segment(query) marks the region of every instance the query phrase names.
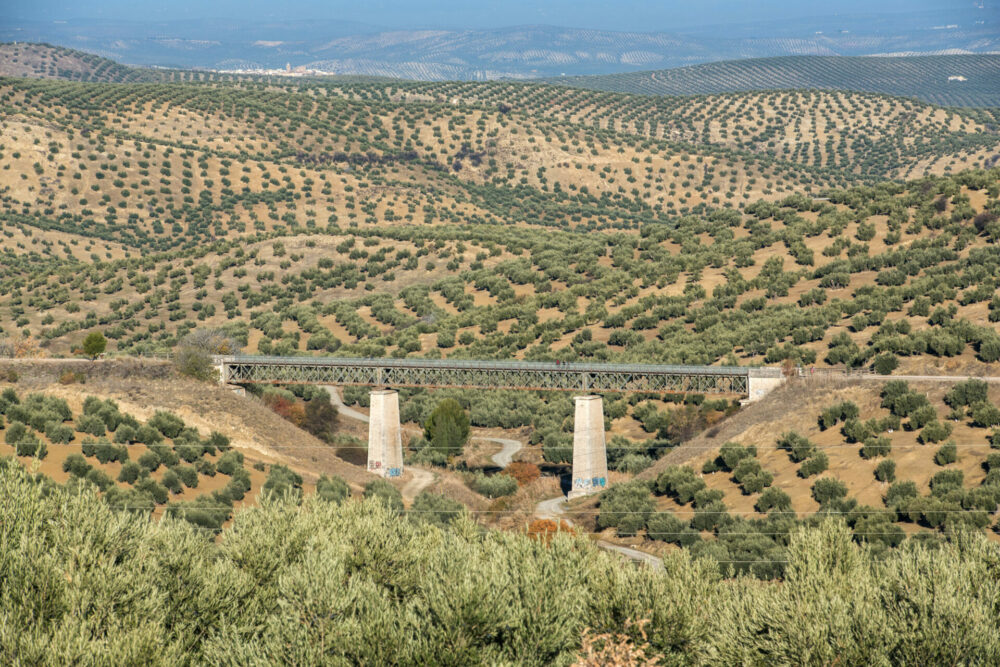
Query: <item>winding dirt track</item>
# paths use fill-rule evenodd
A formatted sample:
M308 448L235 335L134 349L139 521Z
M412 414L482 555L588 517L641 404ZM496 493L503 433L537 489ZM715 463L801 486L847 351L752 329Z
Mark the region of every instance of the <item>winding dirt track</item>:
M497 443L502 445L502 449L491 457L494 463L501 468L505 468L512 463L513 456L523 448L523 443L516 440L502 438L486 437L480 437L476 439Z
M661 558L642 551L618 545L602 540L597 540L596 543L598 547L608 551L617 553L637 563L644 563L658 570L663 570L663 563ZM574 522L564 517L565 511L564 503L567 499L562 496L541 501L536 507L535 514L537 518L564 522L572 526Z
M331 403L338 409L338 414L350 419L367 423L370 421L368 416L344 404L340 395L339 388L331 385L322 385L321 388L327 391L331 398Z

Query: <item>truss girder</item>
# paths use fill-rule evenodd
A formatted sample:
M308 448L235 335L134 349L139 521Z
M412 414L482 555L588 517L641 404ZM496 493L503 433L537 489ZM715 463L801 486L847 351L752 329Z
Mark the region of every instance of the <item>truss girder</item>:
M483 362L441 363L400 364L398 360L378 359L278 358L231 357L216 359L224 382L235 384L315 384L404 387L578 391L583 392L717 393L748 394L749 369L737 367L662 367L633 365L625 372L612 364L605 371L598 364L590 364L585 368L574 368L572 363L562 368L552 364L539 364Z

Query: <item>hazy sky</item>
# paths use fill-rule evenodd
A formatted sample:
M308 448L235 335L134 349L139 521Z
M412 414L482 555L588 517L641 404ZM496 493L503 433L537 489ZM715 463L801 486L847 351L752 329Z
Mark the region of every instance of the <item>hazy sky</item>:
M393 28L437 27L442 28L491 28L514 25L541 24L619 30L660 31L702 25L782 20L844 14L913 12L958 8L966 10L978 2L971 0L839 0L820 2L813 0L409 0L0 0L0 19L63 20L82 18L118 19L131 21L224 18L253 21L319 19L355 21ZM995 11L999 0L984 0Z

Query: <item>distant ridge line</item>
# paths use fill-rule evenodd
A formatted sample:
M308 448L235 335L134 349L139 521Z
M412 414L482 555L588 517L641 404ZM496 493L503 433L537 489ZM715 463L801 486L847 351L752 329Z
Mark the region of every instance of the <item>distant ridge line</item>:
M943 106L980 107L1000 107L1000 54L960 54L952 55L878 56L784 56L722 61L667 69L607 75L562 77L542 79L545 83L610 92L653 95L692 95L779 90L822 89L878 93L912 98Z

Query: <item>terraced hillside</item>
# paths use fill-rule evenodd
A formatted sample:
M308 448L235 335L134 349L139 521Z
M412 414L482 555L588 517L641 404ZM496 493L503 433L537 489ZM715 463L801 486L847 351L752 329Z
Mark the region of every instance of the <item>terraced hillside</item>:
M787 56L724 61L663 70L591 76L560 77L549 82L602 91L659 95L683 95L782 89L815 89L864 91L915 98L938 105L974 107L1000 107L1000 82L996 74L1000 65L1000 55L972 54L968 55L898 56L883 57L861 56Z

